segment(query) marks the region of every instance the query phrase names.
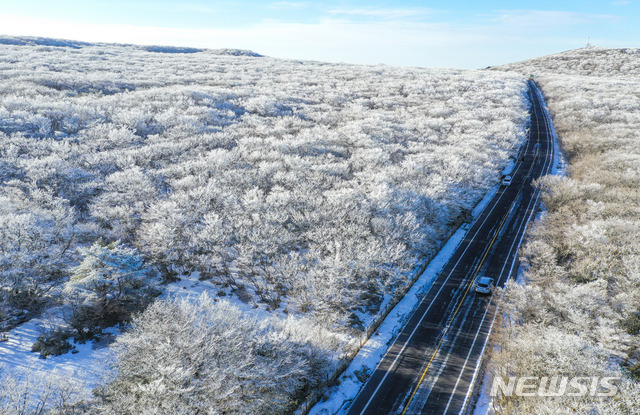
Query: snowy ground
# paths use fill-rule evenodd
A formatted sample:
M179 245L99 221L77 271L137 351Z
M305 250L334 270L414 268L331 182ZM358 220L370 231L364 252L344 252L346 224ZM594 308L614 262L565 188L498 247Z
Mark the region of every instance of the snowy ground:
M35 375L42 379L53 377L62 377L77 385L81 385L87 394L96 386L105 370L109 355L108 348L95 345L92 341L84 344L75 344L74 353L69 353L59 356L42 359L38 353L31 352L32 345L41 333L41 327L48 323L42 318L35 318L15 328L8 333L8 341L0 343L0 369L3 377L21 377L27 374ZM104 331L111 334L117 334L117 330L109 329Z
M286 305L274 311L266 311L264 304L258 303L252 300L244 301L229 288L223 290L218 286L207 280L200 280L200 275L197 271L185 276L181 276L181 280L170 284L164 287L161 298L171 298L196 299L205 291L213 298L217 297L225 300L241 310L246 314L254 316L259 319L266 319L276 316L280 318L286 318L287 316L283 311L286 307Z
M492 382L492 378L489 370L485 370L482 382L480 389L480 392L475 404L473 415L493 415L495 412L492 406L492 399L490 395L491 388Z
M40 328L49 326L56 318L50 318L46 317L36 318L22 324L8 333L8 341L0 343L0 368L3 377L8 376L15 378L36 375L39 379L56 378L64 378L81 387L88 397L94 387L98 385L107 369L110 357L108 347L92 342L87 342L83 344L71 342L75 347L74 351L58 356L52 356L43 360L38 353L31 352L32 345L42 332ZM198 298L200 294L206 291L214 298L224 291L209 281L200 281L198 272L186 276L182 276L180 280L165 287L162 297ZM262 319L274 316L274 312L267 311L263 306L250 302L244 302L227 289L221 297L230 302L245 312ZM103 332L117 336L118 330L114 328L109 328ZM55 310L49 310L48 315L55 315ZM286 317L281 311L279 317Z

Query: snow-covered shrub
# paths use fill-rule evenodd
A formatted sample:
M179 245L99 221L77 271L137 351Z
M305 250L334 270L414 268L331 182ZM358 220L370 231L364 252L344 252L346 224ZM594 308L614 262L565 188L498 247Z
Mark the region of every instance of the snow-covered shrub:
M289 412L297 406L308 390L322 381L325 371L337 364L334 349L336 342L332 334L307 323L293 319L280 320L276 318L260 320L248 316L228 302L214 300L205 294L194 300L158 300L135 320L130 331L119 338L115 345L117 377L98 390L100 413L107 414L150 413L163 414L223 413L230 414L269 414Z
M55 196L51 192L34 188L30 185L14 182L0 187L0 282L2 289L0 295L5 302L17 308L33 309L38 307L52 290L63 281L68 263L73 261L75 257L72 247L76 241L82 238L81 228L76 227L77 218L74 210L65 199Z
M112 238L131 243L135 241L135 233L141 222L141 214L147 209L150 200L157 198L157 192L151 180L138 166L121 171L117 171L105 177L104 185L102 193L94 199L91 205L91 211L94 218L99 222L101 226L109 230Z
M81 381L71 378L60 372L46 373L35 373L26 369L7 372L0 365L0 415L39 415L43 414L60 415L70 415L86 413L87 407L83 404L89 397L84 388Z
M631 335L640 335L640 310L638 311L630 313L620 321L620 325Z
M94 335L103 327L107 327L128 320L132 313L143 309L153 298L157 294L149 275L150 271L141 255L133 249L122 245L119 241L108 244L98 241L88 248L80 250L81 254L81 262L73 271L70 281L66 283L65 292L72 310L69 322L82 338Z
M61 329L53 330L47 331L39 336L38 337L32 347L31 351L34 352L39 353L42 358L46 358L50 356L56 356L64 354L75 348L68 340L72 335L71 330Z

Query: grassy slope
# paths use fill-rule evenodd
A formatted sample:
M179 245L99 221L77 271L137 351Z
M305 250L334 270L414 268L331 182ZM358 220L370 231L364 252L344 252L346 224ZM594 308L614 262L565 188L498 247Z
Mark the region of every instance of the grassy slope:
M584 397L503 397L494 401L499 413L638 413L640 392L640 290L640 163L640 80L640 50L591 48L577 50L509 65L496 69L535 74L546 96L568 163L568 177L553 177L542 181L547 212L531 232L529 240L523 249L527 286L512 285L506 296L510 320L505 322L496 339L501 349L493 354L494 374L532 376L623 376L619 394L612 398Z

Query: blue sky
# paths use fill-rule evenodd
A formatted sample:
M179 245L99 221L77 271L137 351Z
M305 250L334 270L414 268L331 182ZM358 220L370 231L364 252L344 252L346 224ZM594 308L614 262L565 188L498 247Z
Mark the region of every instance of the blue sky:
M292 1L118 0L0 0L0 34L56 37L76 40L218 48L243 48L276 57L340 62L410 66L476 68L516 61L584 46L589 35L592 45L609 47L640 47L640 0L539 0L535 2L496 1L359 1L339 0L317 1Z

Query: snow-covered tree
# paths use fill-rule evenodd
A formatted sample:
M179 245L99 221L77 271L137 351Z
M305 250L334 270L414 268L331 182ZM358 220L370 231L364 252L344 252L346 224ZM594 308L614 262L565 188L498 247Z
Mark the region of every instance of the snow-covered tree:
M321 381L323 371L336 364L335 356L331 350L337 340L329 333L305 321L269 319L261 321L245 314L238 308L225 301L216 301L205 294L196 299L186 300L163 300L155 302L134 322L131 331L119 338L115 346L117 377L99 389L101 414L137 413L186 414L200 413L207 414L270 414L290 411L296 407L305 390Z
M157 192L152 182L139 167L135 167L122 171L116 172L106 177L102 192L99 196L94 199L91 206L92 215L97 219L100 224L108 229L115 239L119 239L126 242L131 243L135 240L135 233L140 224L142 213L156 200Z
M83 239L85 231L82 226L78 226L76 212L65 200L54 196L49 192L18 183L0 188L0 284L6 301L22 308L39 304L63 281L68 267L75 257L74 244Z
M14 415L19 414L29 415L52 414L83 414L88 407L83 403L91 397L80 380L69 377L58 371L50 373L35 373L24 368L6 373L0 365L0 415Z
M72 323L80 333L83 329L82 325L111 325L119 322L128 319L132 312L142 309L153 298L154 290L148 267L145 263L143 257L132 248L127 247L118 242L107 244L100 241L95 243L90 248L80 248L81 262L73 271L70 281L65 285L65 290L70 302L75 307Z

